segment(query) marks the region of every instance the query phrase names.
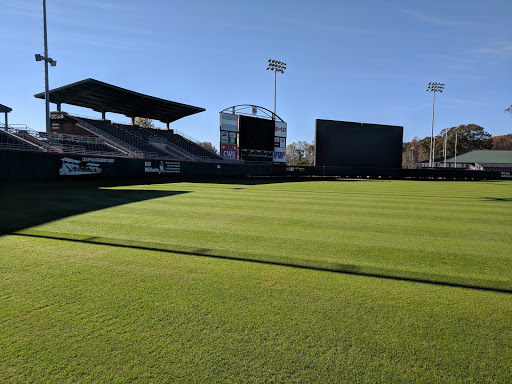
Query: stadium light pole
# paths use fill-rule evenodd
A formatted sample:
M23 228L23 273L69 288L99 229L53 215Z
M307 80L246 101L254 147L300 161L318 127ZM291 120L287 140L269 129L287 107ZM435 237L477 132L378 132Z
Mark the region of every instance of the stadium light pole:
M455 150L454 148L455 156L455 168L457 168L457 139L458 137L456 127L455 130Z
M55 67L57 62L48 56L47 32L46 9L46 0L43 0L43 13L44 35L44 55L35 54L36 61L44 61L45 67L45 98L46 130L47 133L51 133L50 113L49 102L49 87L48 68L48 64Z
M434 137L434 113L435 97L435 93L438 92L442 92L445 86L443 83L429 82L426 91L432 91L433 93L433 97L432 118L432 128L431 132L430 151L429 166L431 169L434 159L433 157L434 153L434 149L433 145Z
M284 74L284 70L286 70L286 63L280 61L268 59L268 65L266 69L267 70L275 71L274 72L275 79L274 84L274 114L273 119L275 119L276 109L276 86L277 72Z

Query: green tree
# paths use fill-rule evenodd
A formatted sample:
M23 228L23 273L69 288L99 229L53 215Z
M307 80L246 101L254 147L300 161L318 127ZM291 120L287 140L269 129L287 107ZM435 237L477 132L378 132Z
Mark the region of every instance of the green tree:
M473 150L489 149L493 149L493 139L490 133L486 132L483 127L473 124L470 124L444 129L434 139L434 159L443 157L444 153L445 132L447 136L446 152L448 157L455 154L455 137L457 134L457 153L459 154ZM402 155L403 159L403 166L408 168L410 161L410 154L405 153L412 147L414 147L415 158L415 162L428 161L430 156L430 144L431 140L429 136L422 139L415 138L411 143L404 143Z
M459 154L474 150L480 150L491 149L493 145L492 135L484 130L484 128L475 124L469 124L467 125L460 125L456 127L447 128L442 130L439 135L436 135L434 143L434 158L442 158L444 155L444 151L445 133L446 135L446 152L447 156L455 155L455 139L457 135L457 153ZM430 140L428 137L428 143L430 146Z
M455 148L455 131L457 134L457 152L460 153L467 152L473 150L480 150L491 149L493 144L492 135L484 130L484 128L475 124L470 124L466 125L460 125L457 127L448 128L448 133L447 154L454 154ZM444 131L442 131L440 136L444 137Z

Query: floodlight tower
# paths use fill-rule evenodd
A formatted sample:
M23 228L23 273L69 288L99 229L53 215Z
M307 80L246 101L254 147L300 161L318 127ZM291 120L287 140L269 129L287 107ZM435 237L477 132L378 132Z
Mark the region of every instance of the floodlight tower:
M35 54L36 61L44 61L45 67L45 102L46 124L46 132L51 133L50 113L49 102L49 89L48 68L48 64L55 67L57 62L48 56L47 32L46 11L46 0L43 0L43 13L44 35L44 55Z
M284 74L284 70L286 70L286 63L280 61L268 59L268 67L265 69L268 70L274 71L275 78L274 87L274 114L273 119L275 119L276 109L276 84L277 72Z
M433 93L433 98L432 119L432 126L431 135L430 148L429 167L432 167L434 160L434 149L433 145L434 135L434 113L435 97L435 93L438 92L442 92L445 86L443 83L429 82L426 91L432 91Z

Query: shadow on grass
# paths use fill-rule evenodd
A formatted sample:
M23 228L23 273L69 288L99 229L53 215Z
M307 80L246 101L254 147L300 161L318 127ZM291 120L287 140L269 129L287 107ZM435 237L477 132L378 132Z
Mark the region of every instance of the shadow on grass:
M217 178L183 178L154 177L150 178L98 178L74 179L54 181L35 181L1 182L0 187L0 236L9 233L68 217L84 213L135 202L187 193L182 191L142 190L112 190L103 188L119 186L168 184L184 182L193 183L209 183L229 185L233 185L233 189L242 190L248 186L274 183L299 182L315 181L315 179L300 179L259 177L243 178L238 177L215 179Z
M145 251L154 251L200 257L204 257L228 260L242 261L277 266L346 274L359 276L379 278L400 281L420 283L450 287L505 293L512 294L512 284L504 282L468 277L461 277L423 272L403 271L375 266L363 266L317 260L294 259L289 257L264 254L258 254L235 250L227 250L195 249L190 247L167 244L86 236L73 234L46 232L34 230L20 231L12 235L98 245L134 249Z
M9 233L68 217L84 213L151 199L176 195L188 192L176 191L109 189L101 188L109 183L95 181L75 182L33 182L3 183L0 188L0 236Z
M487 197L483 197L482 200L487 201L505 202L512 202L512 198L503 198Z
M168 183L178 182L197 183L206 183L226 185L243 185L248 186L268 184L299 183L303 183L323 181L352 182L388 182L392 180L363 179L332 177L321 177L323 178L313 177L275 176L274 177L264 176L253 176L249 177L245 176L238 177L237 175L232 177L224 177L220 178L208 177L197 177L192 179L188 178L171 179L167 179ZM236 189L244 189L242 188L233 188Z

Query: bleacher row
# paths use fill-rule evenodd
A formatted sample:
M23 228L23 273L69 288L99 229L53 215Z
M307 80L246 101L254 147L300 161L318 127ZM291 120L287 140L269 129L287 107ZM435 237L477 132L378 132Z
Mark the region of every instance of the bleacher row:
M192 158L198 158L216 160L222 160L219 156L205 149L199 145L171 131L149 128L117 123L112 123L108 121L85 118L78 118L78 121L82 120L96 128L117 139L121 146L125 143L145 153L156 153L158 157L177 158L176 155L150 144L150 138L156 137L164 140L165 144L175 147L178 151L190 154Z
M42 150L38 147L18 138L14 135L6 132L0 129L0 148L4 148L21 150L32 151L39 151Z
M53 152L90 154L120 156L125 156L130 153L140 156L155 157L179 160L183 159L194 160L209 160L222 161L221 157L207 150L195 143L172 131L128 125L101 120L73 116L69 115L69 117L76 119L76 124L86 131L90 131L90 136L63 134L51 134L22 131L18 132L14 129L9 129L9 133L0 128L0 147L21 150L39 151L43 150ZM157 143L155 146L150 143Z
M142 152L149 154L155 153L161 157L165 157L169 155L167 152L164 152L151 145L137 134L129 130L127 125L114 123L114 124L107 121L84 118L80 118L78 122L83 121L104 132L118 140L120 145L127 144L137 149Z
M104 143L93 143L76 140L66 140L60 139L59 142L61 145L61 149L65 152L67 148L73 148L73 152L77 152L82 151L83 153L98 154L105 154L118 155L123 154L119 150L115 148Z

